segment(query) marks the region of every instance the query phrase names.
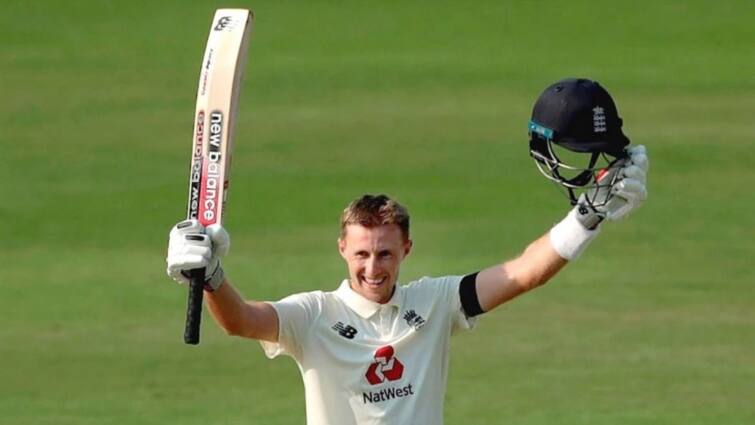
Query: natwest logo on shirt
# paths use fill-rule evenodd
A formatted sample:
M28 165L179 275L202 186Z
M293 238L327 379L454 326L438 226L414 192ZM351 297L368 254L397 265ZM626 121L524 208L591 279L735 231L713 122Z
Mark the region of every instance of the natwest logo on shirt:
M395 352L392 346L388 345L379 348L375 351L374 356L375 361L371 363L365 375L366 379L370 384L375 385L388 381L394 381L401 378L404 370L404 366L395 356Z

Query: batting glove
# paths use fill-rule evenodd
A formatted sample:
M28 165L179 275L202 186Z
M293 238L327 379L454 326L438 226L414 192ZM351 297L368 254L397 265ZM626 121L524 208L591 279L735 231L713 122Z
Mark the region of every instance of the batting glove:
M628 158L620 167L609 169L600 177L598 181L610 181L615 178L615 183L607 187L602 187L581 195L575 208L577 218L586 229L595 229L599 223L605 219L611 221L622 219L638 208L647 197L646 185L649 162L645 146L639 145L627 148ZM592 202L586 202L588 197Z
M188 284L190 280L190 271L194 269L205 268L205 290L214 291L220 286L224 279L224 273L219 259L228 253L230 246L230 237L226 230L220 225L212 225L206 228L196 220L185 220L175 225L170 231L168 253L166 260L167 266L167 274L180 284Z
M607 170L599 177L599 181L613 182L613 184L599 187L580 196L577 204L569 213L566 218L554 226L549 233L550 242L555 251L563 258L570 261L577 259L588 245L599 233L598 225L605 219L613 221L621 219L640 206L647 197L646 179L649 163L646 150L643 145L627 148L628 157L621 165Z

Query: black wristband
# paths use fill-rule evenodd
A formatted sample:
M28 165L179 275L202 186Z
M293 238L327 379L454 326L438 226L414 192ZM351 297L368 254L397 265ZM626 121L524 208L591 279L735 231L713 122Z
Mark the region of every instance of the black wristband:
M480 305L476 289L476 277L479 272L475 272L475 273L464 276L461 281L459 287L459 294L462 307L467 317L473 317L483 313L485 313Z

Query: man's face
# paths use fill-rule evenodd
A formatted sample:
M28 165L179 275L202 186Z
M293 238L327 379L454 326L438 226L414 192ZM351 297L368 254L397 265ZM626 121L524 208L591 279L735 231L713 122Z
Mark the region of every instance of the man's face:
M347 225L345 235L338 240L339 252L346 262L348 267L351 287L355 292L372 301L379 303L385 303L390 300L398 277L400 264L409 253L413 242L404 238L398 225L392 224L369 228L359 225Z

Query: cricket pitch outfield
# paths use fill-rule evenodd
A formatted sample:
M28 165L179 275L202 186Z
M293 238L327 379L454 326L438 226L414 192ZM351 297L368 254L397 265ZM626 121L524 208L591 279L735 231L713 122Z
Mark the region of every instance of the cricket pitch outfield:
M277 299L296 291L335 288L345 272L335 249L338 216L345 203L364 192L388 192L407 205L412 213L415 249L402 270L402 282L421 276L469 272L509 257L563 216L568 205L541 177L527 155L526 124L534 100L546 83L571 75L598 79L616 97L630 139L648 146L652 163L648 202L630 219L607 228L581 259L546 286L481 319L477 330L454 339L446 404L446 424L742 424L755 422L755 313L752 228L755 203L746 184L753 181L755 88L752 22L755 6L747 1L702 2L562 3L552 7L530 2L409 2L380 4L263 1L242 5L255 10L255 28L236 126L232 204L225 219L234 241L224 268L246 297ZM304 422L303 388L293 361L266 359L257 344L227 337L206 316L202 345L189 349L179 339L186 298L165 273L166 232L184 214L187 152L198 69L210 14L225 4L188 5L184 2L9 2L0 17L0 55L2 178L8 201L2 209L0 326L0 422L11 424L287 424Z

